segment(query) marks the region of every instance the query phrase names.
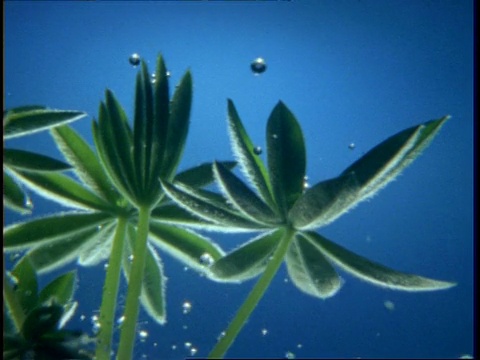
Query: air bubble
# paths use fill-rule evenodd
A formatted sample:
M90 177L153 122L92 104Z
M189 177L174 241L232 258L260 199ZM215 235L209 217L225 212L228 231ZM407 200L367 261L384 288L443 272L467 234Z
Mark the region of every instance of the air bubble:
M192 347L192 343L190 342L185 342L184 345L185 349L187 349L187 350L191 348Z
M391 311L393 311L395 309L395 305L392 301L388 300L387 299L384 303L385 308Z
M296 357L294 353L290 351L287 351L285 354L285 358L288 359L295 359Z
M208 253L205 253L200 256L200 264L201 264L205 266L211 266L213 264L214 260L212 256Z
M261 331L262 336L266 336L268 334L268 330L265 328L264 327Z
M191 303L189 301L185 301L182 305L182 310L183 314L187 314L191 312L192 307Z
M197 352L198 351L197 348L192 347L191 349L190 347L190 356L194 356Z
M259 146L255 146L257 147L254 147L253 151L255 155L261 155L263 151L261 147Z
M122 316L118 318L116 322L118 326L121 326L125 320L125 316L123 314Z
M140 58L139 54L135 53L133 53L129 58L129 63L133 66L135 67L139 65L140 63Z
M264 72L265 72L267 67L266 63L264 59L260 57L259 57L252 61L252 62L250 66L252 71L255 75L259 75Z
M147 338L149 334L148 333L146 330L140 330L138 333L138 334L140 338L140 340L144 342Z
M348 146L349 149L351 150L355 149L356 145L354 143L350 143Z

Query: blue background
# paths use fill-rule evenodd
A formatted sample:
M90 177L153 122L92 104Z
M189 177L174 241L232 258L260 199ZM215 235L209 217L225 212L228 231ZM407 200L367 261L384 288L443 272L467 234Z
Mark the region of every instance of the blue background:
M33 104L86 111L90 115L72 125L91 143L91 117L95 117L106 88L112 89L131 117L133 110L134 79L137 71L127 61L135 51L148 61L152 72L158 53L164 54L171 77L172 90L188 68L193 72L194 96L189 135L181 170L214 159L232 159L226 127L226 98L232 98L252 139L263 147L266 121L272 108L281 98L300 120L306 141L310 184L335 176L374 145L400 130L448 114L453 116L423 155L396 180L379 194L318 232L326 237L362 255L396 269L458 283L456 287L440 292L408 293L377 288L341 272L346 283L335 297L323 301L306 295L292 285L283 266L267 292L227 355L231 357L284 357L289 350L299 357L458 357L473 351L473 1L379 1L302 0L251 2L202 1L168 2L5 2L5 108ZM150 333L145 341L137 341L135 359L182 358L190 354L183 344L190 341L197 350L196 356L206 356L254 284L254 280L238 285L217 284L205 279L164 254L164 270L169 279L167 289L168 323L162 327L152 323L142 311L138 328ZM78 311L68 326L91 332L90 317L98 312L104 272L103 265L78 269ZM61 157L46 132L9 142L5 146L32 150L56 157ZM247 239L249 235L207 234L228 251ZM55 213L62 208L33 195L36 216ZM251 74L249 63L261 55L269 67L260 77ZM8 210L5 216L6 224L24 219ZM192 311L184 316L181 306L186 299L192 303ZM387 300L396 304L392 311L383 306ZM44 285L54 274L41 278ZM347 147L352 141L357 146L353 151Z

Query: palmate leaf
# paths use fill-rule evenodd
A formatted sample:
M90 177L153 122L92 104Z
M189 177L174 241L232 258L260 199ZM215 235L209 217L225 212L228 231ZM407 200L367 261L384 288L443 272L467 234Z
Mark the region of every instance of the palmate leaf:
M396 271L374 262L358 255L334 243L314 232L306 232L302 235L322 252L329 259L346 271L357 277L376 285L393 289L407 291L425 291L446 289L456 285L455 283L435 280L420 276Z
M26 106L11 109L4 112L3 125L4 123L4 139L9 139L30 134L78 120L86 115L86 113L78 111L50 109L42 106Z
M375 147L349 167L337 178L317 185L308 190L295 204L289 215L297 229L313 229L332 221L362 201L375 194L391 181L413 161L432 140L450 116L446 116L440 119L409 128L394 135ZM326 206L330 207L327 211Z

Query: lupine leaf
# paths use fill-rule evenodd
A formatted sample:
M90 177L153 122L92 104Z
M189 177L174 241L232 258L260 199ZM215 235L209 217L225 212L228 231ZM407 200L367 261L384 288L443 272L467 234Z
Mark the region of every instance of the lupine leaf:
M30 152L28 151L12 149L4 149L4 164L16 169L20 170L39 171L62 171L66 170L71 169L71 166L63 162L47 156Z
M302 132L300 126L294 116L286 106L280 101L272 111L267 124L267 149L269 173L274 197L282 216L286 216L288 211L303 192L304 188L306 161L305 146Z
M213 166L215 176L223 192L228 199L235 207L235 208L252 221L263 225L270 224L274 224L278 222L276 216L265 203L238 178L221 164L215 162Z
M342 285L340 278L335 270L330 263L326 260L321 251L299 235L297 235L290 245L289 249L286 256L286 262L289 275L295 285L302 291L312 296L324 299L335 295Z
M61 126L50 131L59 149L67 160L74 166L73 170L83 183L91 187L94 192L111 203L115 203L120 197L117 191L112 190L113 186L108 177L95 153L85 141L74 129L69 126Z
M55 299L55 303L65 306L71 301L72 301L76 283L76 275L75 271L71 271L60 276L56 278L46 286L42 290L39 295L39 303L43 303L51 299Z
M260 157L254 153L254 145L247 133L240 119L236 109L232 101L228 98L228 127L232 149L237 160L240 164L243 172L250 182L257 190L262 198L272 209L276 209L272 195L272 191L268 173Z
M35 270L30 262L28 258L23 258L16 265L11 272L11 275L18 280L15 295L23 310L25 314L28 314L36 305L38 297L38 285Z
M28 197L22 189L4 169L3 175L4 193L4 206L9 208L22 214L31 214L32 207Z
M307 232L303 234L312 244L322 251L325 256L346 271L359 278L375 285L397 290L410 291L427 291L445 289L456 285L455 283L431 279L416 275L400 272L389 268L358 255L330 241L317 233L311 232Z
M69 236L74 236L98 226L105 222L108 219L109 215L101 213L58 213L51 217L46 217L33 220L26 222L14 224L7 227L4 231L4 249L9 250L16 250L30 247L33 245L39 245L53 242Z
M30 134L61 125L77 120L85 116L86 113L78 111L64 110L50 109L39 106L28 106L26 107L15 108L8 111L4 112L4 139L9 139Z
M218 280L233 282L238 282L246 280L256 276L262 272L266 266L270 257L278 246L279 242L282 237L284 232L280 229L269 233L264 233L241 246L214 263L210 268L212 272Z
M197 188L203 187L210 184L214 181L214 175L212 169L212 163L208 162L191 168L181 172L175 175L174 179L174 183L179 182L184 184L190 187ZM236 166L236 162L232 161L222 161L221 164L229 170Z

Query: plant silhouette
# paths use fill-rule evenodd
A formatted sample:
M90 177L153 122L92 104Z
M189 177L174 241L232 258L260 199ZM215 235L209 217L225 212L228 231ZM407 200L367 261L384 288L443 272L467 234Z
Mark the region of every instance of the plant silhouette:
M281 264L285 261L290 278L301 291L319 298L326 298L334 295L342 285L333 265L375 285L406 291L423 291L449 288L455 284L396 271L360 256L336 244L313 231L333 221L363 200L372 196L392 180L422 152L447 120L449 116L406 129L391 137L375 147L333 179L322 181L310 188L305 187L306 156L303 135L300 126L292 112L281 102L276 105L268 119L266 137L268 167L263 164L236 111L233 102L228 100L228 123L233 151L245 175L256 191L251 190L245 183L220 163L214 163L213 168L216 179L225 198L222 202L214 195L179 184L162 183L169 196L193 214L219 227L241 231L261 231L260 235L214 263L210 269L217 277L226 281L241 281L262 274L260 278L209 356L213 358L223 357L263 295Z

